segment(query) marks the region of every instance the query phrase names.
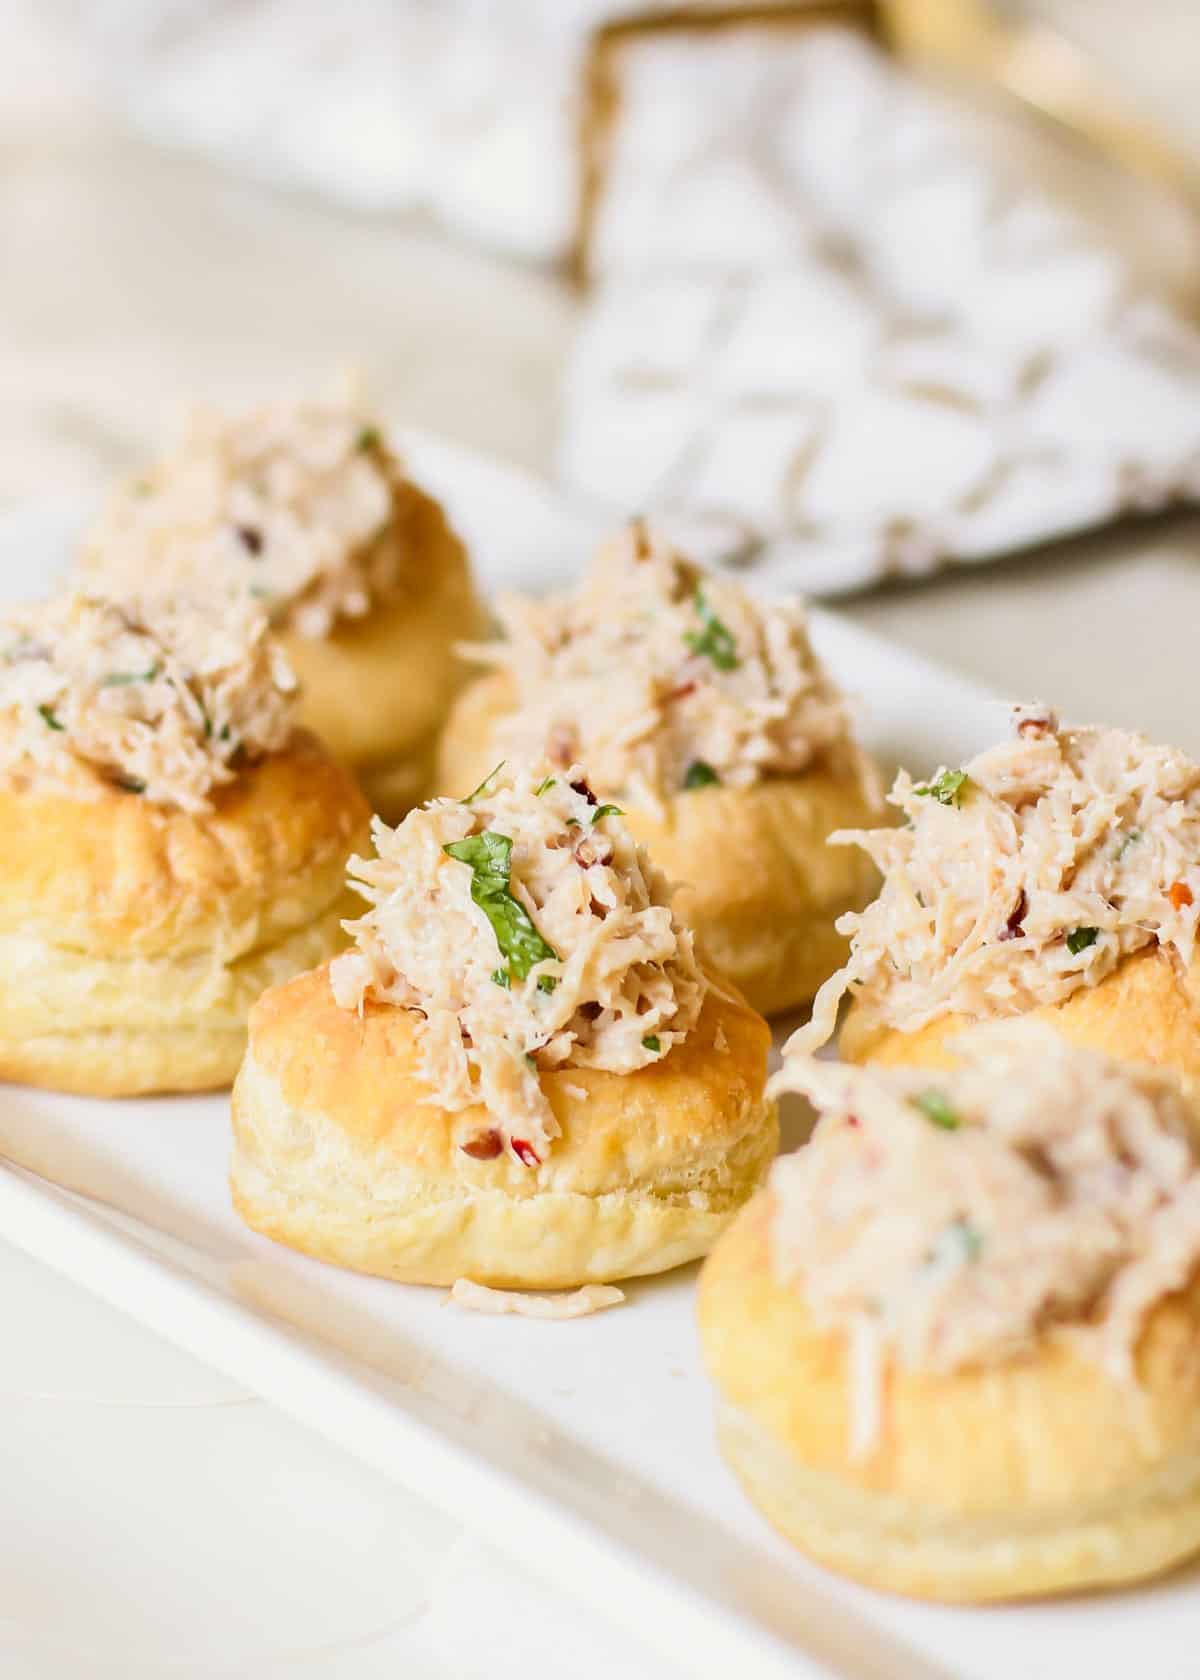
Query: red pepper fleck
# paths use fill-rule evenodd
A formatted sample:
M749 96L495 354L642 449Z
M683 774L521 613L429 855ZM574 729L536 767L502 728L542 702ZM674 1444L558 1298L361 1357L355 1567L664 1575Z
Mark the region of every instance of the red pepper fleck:
M697 690L698 685L696 681L690 680L678 685L667 693L666 698L667 704L687 697Z
M583 777L569 784L572 790L586 799L588 806L594 806L598 803L597 797Z
M579 842L574 851L575 860L585 869L598 864L605 865L611 862L614 855L613 843L606 835L592 835Z
M513 1152L521 1163L527 1167L537 1167L540 1163L540 1158L529 1142L523 1139L513 1138L510 1143Z
M236 530L239 539L250 555L256 557L261 554L263 546L263 538L261 532L254 527L243 525L237 525Z
M846 1122L848 1126L854 1129L861 1129L861 1122L857 1116L853 1114L846 1115Z
M494 1129L485 1129L477 1133L460 1146L463 1152L475 1160L488 1160L496 1158L503 1150L503 1140L500 1133Z
M1193 905L1194 901L1193 895L1187 884L1182 881L1175 881L1169 889L1169 897L1172 907L1178 911L1184 907Z
M1003 928L997 937L1002 941L1025 937L1025 931L1022 924L1028 908L1026 893L1022 888L1016 903Z
M651 548L645 520L639 516L631 520L630 527L634 545L634 559L638 562L643 562L651 557Z

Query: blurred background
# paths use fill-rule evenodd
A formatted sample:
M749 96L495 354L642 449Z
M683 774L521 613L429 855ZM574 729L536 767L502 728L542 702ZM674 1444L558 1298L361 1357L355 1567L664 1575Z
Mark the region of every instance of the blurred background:
M543 476L575 504L602 515L652 510L705 559L758 569L764 584L844 597L851 614L1012 692L1048 690L1067 707L1184 736L1178 682L1189 666L1200 484L1200 154L1200 24L1192 0L923 0L655 6L592 0L0 0L6 50L0 60L0 507L94 498L115 473L161 449L184 402L199 395L230 405L323 385L341 364L357 363L388 420L433 431ZM1160 649L1154 665L1129 653L1131 608ZM1121 706L1110 703L1114 660L1126 674Z

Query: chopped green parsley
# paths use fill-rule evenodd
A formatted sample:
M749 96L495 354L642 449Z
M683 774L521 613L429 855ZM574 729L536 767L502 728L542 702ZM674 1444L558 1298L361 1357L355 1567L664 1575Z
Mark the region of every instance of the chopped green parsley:
M486 790L503 767L506 761L502 759L465 798L460 803L470 804Z
M479 834L444 846L443 851L450 857L467 865L472 870L471 899L483 911L493 930L510 979L524 980L538 962L557 959L557 953L542 937L525 909L510 892L512 839L489 829ZM552 991L557 981L543 974L538 981L539 990Z
M913 790L916 795L923 797L931 797L941 804L950 807L957 807L970 785L969 777L963 769L951 771L945 771L934 782L917 786Z
M695 608L703 626L701 631L684 633L684 642L695 655L709 658L719 671L730 671L738 667L736 641L729 629L712 611L701 588L697 588L694 599Z
M945 1130L957 1130L961 1124L961 1118L943 1093L935 1088L930 1088L916 1095L909 1100L933 1125Z
M711 765L701 760L695 760L689 765L685 774L683 785L685 790L693 790L712 785L720 785L720 777Z

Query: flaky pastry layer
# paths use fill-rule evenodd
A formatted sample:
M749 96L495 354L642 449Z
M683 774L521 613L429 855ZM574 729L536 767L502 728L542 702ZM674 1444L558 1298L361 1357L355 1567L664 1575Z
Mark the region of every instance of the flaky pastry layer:
M504 1287L562 1287L664 1269L705 1253L715 1237L764 1177L777 1145L777 1120L763 1093L769 1033L764 1021L742 1003L710 995L696 1029L661 1062L628 1075L573 1069L541 1076L562 1132L544 1162L532 1170L505 1154L484 1161L461 1148L490 1124L483 1108L450 1114L431 1103L417 1065L415 1016L390 1006L368 1006L361 1017L334 1004L323 969L266 994L252 1013L250 1049L235 1086L232 1185L235 1204L246 1221L269 1236L334 1263L404 1281L446 1285L461 1276Z
M230 1085L244 1054L248 1011L261 992L333 953L346 943L340 921L352 910L348 895L341 895L309 922L275 941L225 964L213 953L179 957L93 958L49 944L0 936L0 1079L82 1094L108 1096L215 1089Z

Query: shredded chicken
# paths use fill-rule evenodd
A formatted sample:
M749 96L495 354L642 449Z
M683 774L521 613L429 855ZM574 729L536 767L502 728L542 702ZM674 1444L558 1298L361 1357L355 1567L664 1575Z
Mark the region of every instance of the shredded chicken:
M453 1112L483 1104L493 1124L462 1142L466 1154L485 1160L507 1150L529 1167L542 1161L559 1127L538 1079L542 1071L592 1067L625 1074L662 1059L695 1025L707 986L694 957L691 935L672 918L669 887L632 839L616 808L598 804L578 765L559 772L544 764L532 770L500 766L468 800L441 799L411 813L395 829L375 820L376 858L351 860L351 884L373 907L363 918L345 925L358 946L334 961L331 986L338 1005L359 1010L369 1001L411 1009L421 1018L420 1054L432 1101Z
M197 409L180 450L119 489L84 542L79 563L86 583L124 591L153 585L197 592L217 578L249 592L275 622L314 640L326 636L340 618L364 616L375 601L395 595L403 585L404 544L387 539L406 480L400 465L359 403L349 399L270 404L232 418Z
M243 597L189 602L180 597L113 600L72 593L11 610L0 620L0 779L11 786L31 785L86 798L113 784L152 803L200 813L208 809L211 790L233 780L241 765L286 746L294 725L296 682L285 657L269 636L266 618Z
M810 1024L797 1035L797 1048L813 1049L833 1035L840 1000L850 988L866 1020L909 1031L950 1012L976 1019L1024 1012L1100 982L1127 954L1157 942L1184 966L1193 958L1200 905L1200 768L1177 749L1152 744L1138 734L1099 728L1062 729L1044 706L1016 708L1014 738L919 786L901 772L889 797L908 817L908 827L835 833L831 843L860 845L874 860L884 876L881 894L863 911L842 916L837 928L852 937L849 961L820 989Z
M454 1283L447 1300L464 1309L490 1315L512 1315L545 1320L562 1321L580 1318L622 1304L625 1299L624 1291L614 1286L593 1284L584 1286L573 1292L535 1295L486 1287L461 1277Z
M547 755L560 767L582 759L598 788L655 811L680 790L716 782L743 788L768 775L794 775L833 755L864 778L874 774L851 740L846 704L811 650L803 605L794 600L762 606L729 579L703 573L637 521L601 550L578 591L548 598L502 597L496 607L509 639L464 650L474 658L511 670L519 706L500 726L499 749L519 758Z
M1045 1333L1069 1333L1119 1381L1133 1381L1136 1340L1153 1303L1186 1284L1200 1261L1200 1118L1171 1076L1070 1047L1049 1029L1032 1022L996 1022L973 1028L955 1042L959 1063L950 1073L862 1068L814 1060L790 1050L770 1089L803 1091L822 1116L809 1144L773 1168L773 1256L780 1279L801 1284L817 1325L847 1332L853 1359L853 1448L865 1453L877 1438L885 1357L913 1370L947 1372L1022 1355Z

